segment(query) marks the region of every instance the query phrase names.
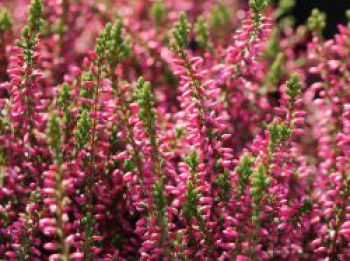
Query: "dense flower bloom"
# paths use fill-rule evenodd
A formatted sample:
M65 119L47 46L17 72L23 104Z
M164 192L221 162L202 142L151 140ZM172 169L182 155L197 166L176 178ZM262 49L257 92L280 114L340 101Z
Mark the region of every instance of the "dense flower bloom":
M164 0L117 1L31 0L27 9L28 0L5 1L0 2L0 260L145 260L345 260L350 260L350 65L350 26L339 25L339 31L333 39L325 40L322 35L326 20L322 12L314 9L306 25L293 29L285 22L290 5L269 6L267 0L235 1L186 1Z

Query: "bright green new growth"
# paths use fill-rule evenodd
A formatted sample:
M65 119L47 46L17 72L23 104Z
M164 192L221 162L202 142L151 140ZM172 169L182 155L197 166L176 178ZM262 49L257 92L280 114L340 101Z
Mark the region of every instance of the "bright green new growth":
M252 9L254 13L260 13L265 10L268 5L267 1L265 0L249 0L249 5L251 9Z
M161 238L159 240L159 246L163 246L165 240L167 235L167 233L168 227L167 229L168 222L166 214L167 210L167 199L165 195L164 181L157 181L154 186L153 194L154 196L154 203L158 212L156 212L158 224L160 225L163 230L161 234Z
M108 23L97 40L96 52L101 60L105 58L112 68L114 68L124 59L130 55L131 49L129 41L124 37L123 32L123 24L121 19L118 19L113 26L111 23Z
M282 77L283 73L283 66L284 58L285 58L283 53L279 53L276 57L273 63L270 68L270 69L265 79L265 82L268 87L268 89L267 91L271 90L275 90L276 86L279 82Z
M350 10L347 10L346 12L346 16L348 20L348 27L350 27Z
M43 12L43 7L42 0L32 0L30 6L29 13L28 24L29 34L31 35L39 33L40 29L41 29Z
M214 32L222 30L220 29L229 25L230 15L229 8L227 8L227 6L220 4L216 4L218 5L213 6L210 17L210 27Z
M198 214L198 208L197 208L200 197L200 193L198 188L193 184L193 181L189 180L188 180L186 184L187 191L186 194L186 201L183 203L182 208L183 213L185 217L188 221L190 221L192 217L196 217Z
M94 224L96 223L96 219L95 218L91 212L87 212L85 216L81 219L81 224L83 225L85 234L84 239L85 239L83 244L84 252L85 255L84 256L85 260L92 260L92 258L94 254L92 251L89 251L90 248L93 243L93 237L96 233L96 232L93 228Z
M217 179L216 183L220 189L220 195L221 199L225 202L229 202L228 201L230 197L230 191L232 188L231 180L229 171L225 170L224 171Z
M253 172L254 159L249 155L248 154L244 154L242 157L241 161L239 166L236 167L236 172L238 173L239 177L238 183L239 189L241 192L242 194L245 189Z
M271 125L268 130L269 130L270 139L269 140L269 148L271 153L274 153L277 147L284 141L290 137L291 133L291 131L285 123L279 123L276 121L274 121Z
M40 31L42 26L43 8L42 0L32 0L29 9L28 24L24 29L22 33L22 36L28 47L35 45L37 42L37 35Z
M197 20L194 26L194 30L195 34L196 42L201 48L205 48L209 47L210 43L209 42L209 30L207 25L203 17L201 15Z
M290 15L290 11L292 10L295 5L296 1L294 0L281 0L278 2L278 6L277 9L275 13L277 19L280 19L280 27L283 28L287 27L291 27L294 25L295 21L295 20L294 16Z
M261 30L263 15L262 16L263 11L267 8L268 4L268 1L266 0L249 0L249 6L252 11L251 18L253 20L254 24L254 29L250 34L250 41L255 41L258 31Z
M326 25L326 14L320 11L320 10L316 8L314 9L313 9L311 14L309 18L308 19L307 23L309 30L314 32L318 34L321 34Z
M284 10L289 11L291 9L295 6L295 0L280 0L278 4L278 7Z
M1 10L0 11L0 33L11 30L12 24L11 16L7 9L3 9Z
M70 99L70 87L69 85L65 83L61 88L58 94L58 104L61 108L65 108L66 105Z
M28 25L23 29L22 34L22 40L16 41L16 45L22 48L23 49L23 53L25 57L26 62L31 65L33 62L33 58L32 49L38 42L38 35L41 30L42 24L43 11L43 7L42 0L32 0L30 5L29 12L28 21Z
M166 16L166 8L164 4L163 0L158 0L152 5L151 10L151 16L153 20L157 26L161 24Z
M54 111L48 120L47 137L48 144L51 150L55 153L56 157L60 154L61 142L62 135L61 130L60 123L56 113Z
M187 16L185 12L181 12L179 16L179 20L174 26L173 33L173 37L172 48L176 51L178 52L185 49L188 45L189 43L189 39L190 25L187 20Z
M154 104L150 81L145 81L143 77L138 78L137 87L137 95L140 106L140 110L139 115L148 133L152 133L154 129L155 123L155 118L156 114L153 108Z
M266 189L269 187L270 183L270 179L266 171L265 167L261 164L260 163L257 170L253 173L252 177L251 186L251 193L253 201L255 205L254 212L252 217L252 221L255 223L259 223L259 216L261 209L261 201L263 198L265 194Z
M182 206L182 210L186 219L190 222L190 219L198 214L198 211L197 206L200 198L200 194L198 189L194 183L192 179L191 179L187 181L186 186L187 190L186 195L186 200ZM196 170L199 163L199 159L196 150L191 150L185 159L185 160L189 167L192 177L193 175L195 180L195 176L197 171Z
M86 145L89 140L90 136L89 132L91 128L92 124L91 117L90 119L89 113L87 110L83 110L83 111L81 114L77 124L77 129L75 133L76 143L76 147L78 150L82 149Z
M193 175L194 174L196 173L196 169L199 163L199 160L196 150L191 150L187 156L185 160L188 165L190 167L190 171Z
M157 179L155 182L153 192L154 200L154 204L156 209L155 214L157 218L157 222L160 227L161 231L159 240L158 245L160 247L164 247L165 240L167 239L169 230L168 226L168 222L166 214L168 204L166 195L165 190L164 183L163 164L164 160L159 152L159 148L156 131L156 113L154 109L154 102L150 82L144 80L141 76L138 80L136 85L137 89L137 98L139 102L140 107L139 116L142 122L145 129L149 136L150 143L153 149L152 154L153 164L154 164L153 168L157 175ZM170 255L167 252L166 255Z
M71 98L70 100L71 94L71 86L65 83L61 88L58 94L58 97L57 102L60 107L64 113L63 118L63 123L66 124L70 121L70 107L69 109Z
M199 212L197 207L199 202L200 196L200 192L198 188L195 183L197 173L197 169L199 162L199 158L196 151L194 149L190 151L184 161L188 164L189 168L192 178L189 179L186 183L186 201L183 203L182 208L183 213L187 221L189 221L194 217L199 218Z
M287 88L288 86L287 93L287 94L290 98L290 103L293 104L298 96L302 93L302 86L300 82L298 74L292 74L291 78L287 83Z
M200 196L199 190L198 189L195 185L192 179L191 179L187 181L186 186L187 190L186 195L186 200L183 205L182 208L185 217L188 221L197 214L197 206ZM188 164L191 175L195 178L196 172L197 167L199 163L199 159L196 150L191 150L185 159L186 163Z

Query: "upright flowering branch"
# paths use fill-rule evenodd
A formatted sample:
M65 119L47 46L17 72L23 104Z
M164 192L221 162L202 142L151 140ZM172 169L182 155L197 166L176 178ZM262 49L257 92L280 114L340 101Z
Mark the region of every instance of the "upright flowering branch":
M277 149L290 137L290 133L287 127L284 123L281 124L276 121L274 121L271 125L268 130L268 137L269 137L267 149L265 152L266 154L259 155L256 164L256 169L251 177L251 185L252 207L253 208L252 215L252 221L255 227L253 232L252 239L254 243L253 248L256 247L259 240L259 231L262 224L261 216L264 206L268 204L269 198L268 188L271 183L271 172L273 167L273 163ZM257 254L254 249L253 251L253 256Z
M74 136L75 136L75 146L77 151L79 151L85 147L90 137L89 133L92 125L91 120L91 119L87 110L83 110L81 114L77 123L77 129Z
M42 2L38 0L33 0L30 5L27 25L22 32L22 37L11 50L11 54L8 59L9 63L8 73L10 82L2 84L10 96L5 98L6 110L1 109L1 114L5 112L8 119L8 132L2 138L3 143L7 151L6 156L7 166L11 166L11 168L6 168L4 174L5 187L10 188L5 198L0 196L1 201L4 200L9 202L7 212L14 213L12 222L7 223L2 234L6 235L8 232L9 240L7 247L9 254L8 258L17 258L21 260L36 256L31 249L36 247L34 243L29 238L39 236L38 222L39 218L38 212L42 208L40 191L39 187L42 182L42 178L41 174L46 164L40 164L42 152L47 150L40 146L35 135L45 121L39 112L46 106L41 103L41 95L39 82L43 77L42 73L37 69L39 62L39 56L36 49L38 46L38 36L41 28L42 10ZM25 207L14 202L27 201Z
M185 244L191 249L187 256L189 259L192 253L198 250L198 242L202 238L207 238L205 241L212 250L212 242L208 242L207 234L199 207L199 201L202 194L199 188L199 177L197 169L198 165L203 162L203 155L205 152L200 149L205 147L206 138L202 132L201 125L204 116L203 107L201 106L200 93L201 85L193 66L194 61L190 61L186 49L189 43L190 26L188 22L185 13L181 13L179 17L179 22L175 24L173 34L173 42L172 47L178 56L178 74L181 76L180 89L182 95L180 99L181 106L184 111L191 120L186 128L190 137L190 144L186 164L182 167L185 179L182 184L184 191L180 191L182 197L184 201L182 207L182 211L187 229ZM193 227L193 222L199 226L197 231Z
M165 256L167 258L171 258L171 254L169 251L169 234L168 215L167 211L168 205L168 201L165 189L166 178L164 168L164 159L161 153L156 122L156 113L154 109L154 102L150 82L146 82L143 78L139 78L137 85L137 96L139 104L139 116L146 134L149 140L149 149L152 171L154 173L152 190L153 196L153 200L151 207L149 205L151 222L154 217L156 221L156 224L150 224L150 231L154 230L153 226L159 227L154 232L158 230L159 236L157 236L158 244L157 248L159 249L161 256Z
M43 76L41 72L37 70L39 57L36 49L39 42L38 35L39 35L42 23L42 2L39 0L32 0L29 11L28 25L22 30L22 39L17 41L16 42L17 47L13 47L14 56L11 61L11 69L8 70L12 85L8 92L11 94L10 106L11 110L10 115L13 135L22 137L23 141L21 145L18 144L23 150L24 155L19 157L32 158L34 152L32 146L34 146L35 137L34 133L34 129L42 123L42 119L39 115L36 110L40 105L40 90L39 81ZM15 158L10 155L11 160Z
M0 9L0 80L3 81L7 80L7 76L8 56L6 50L8 36L12 29L12 22L10 13L5 9ZM4 95L3 90L0 90L0 97L1 99Z
M256 24L255 25L256 28L260 26L261 26L261 20L262 18L261 13L267 8L268 4L269 3L265 0L249 0L249 5L251 9L253 12L253 19Z
M117 20L114 25L108 24L105 29L105 40L107 44L104 50L105 54L105 60L107 73L107 77L111 80L112 88L116 97L116 107L118 114L118 118L122 124L115 126L121 129L120 132L120 136L125 136L128 152L131 156L129 160L131 169L136 169L137 174L141 180L142 179L143 167L141 148L137 143L136 137L134 131L134 127L131 119L132 115L132 111L129 104L127 92L130 86L121 82L120 70L118 70L118 66L130 55L131 49L130 44L123 34L123 24L121 20Z
M161 27L162 26L162 22L165 20L166 16L166 9L165 4L163 0L156 0L152 6L151 9L151 16L155 24L157 29Z
M242 22L242 26L237 30L233 37L233 43L227 48L225 60L225 64L219 67L221 74L221 78L223 85L223 92L225 95L225 107L229 113L231 126L235 128L238 133L237 135L243 135L237 141L233 141L235 146L241 146L240 141L244 142L252 138L243 130L247 128L254 132L254 120L264 120L264 113L260 119L257 114L265 109L265 97L259 95L259 84L255 84L257 73L262 69L258 59L260 58L265 44L270 31L270 23L268 18L263 15L267 5L267 1L262 0L254 1L249 1L250 10L246 14L246 19Z
M316 36L321 37L324 29L326 25L326 15L322 12L317 9L313 9L311 14L307 22L308 27Z
M48 122L47 133L47 138L49 147L54 159L53 165L50 166L50 170L44 172L45 178L45 187L43 190L46 196L44 200L53 216L52 218L46 217L41 219L39 223L42 228L44 234L48 236L58 236L58 242L49 242L44 245L45 248L50 251L56 251L60 254L53 254L49 257L54 260L59 260L66 261L70 260L69 253L69 245L67 241L67 224L68 220L67 207L68 199L65 195L65 188L67 185L67 180L64 163L63 153L62 149L63 135L60 122L55 112L53 112Z
M236 45L238 46L232 46L228 48L227 62L232 66L231 73L233 73L233 77L239 77L240 72L244 72L244 68L241 68L241 66L245 66L249 63L254 62L258 54L258 49L261 45L260 41L264 39L269 32L268 28L268 24L265 17L262 14L268 5L266 0L250 0L249 5L251 12L248 19L243 23L243 28L240 29L237 35L235 35ZM247 64L240 61L241 58L246 59ZM250 53L253 57L247 57Z
M203 63L202 59L198 57L191 58L190 54L186 49L189 43L189 35L190 27L186 19L186 14L180 13L179 22L174 25L172 48L179 58L175 60L176 73L181 77L180 87L180 103L183 110L184 121L186 122L185 128L188 133L184 140L188 146L185 153L195 153L198 158L198 169L193 169L192 172L184 168L188 181L184 180L183 187L194 191L187 191L184 195L189 195L200 187L202 190L197 192L202 196L198 206L191 206L192 209L202 208L202 211L196 211L190 220L194 221L197 224L200 231L198 234L206 243L206 249L213 258L217 256L215 244L212 239L211 231L219 232L218 223L214 222L210 230L204 229L210 223L206 223L212 218L216 219L216 207L211 197L218 197L225 198L222 193L230 187L229 176L229 169L231 165L232 151L228 148L223 147L222 142L231 136L225 133L226 129L225 115L222 113L221 92L215 82L204 79L208 71L198 69ZM198 201L187 198L192 204ZM194 175L198 175L198 182L195 181ZM193 222L187 222L190 228ZM195 236L195 240L200 239Z
M2 137L5 137L9 130L9 125L8 118L5 114L3 110L5 105L4 98L8 95L8 91L2 82L7 81L7 73L8 59L6 51L7 42L6 41L8 33L11 31L12 25L10 14L6 9L0 9L0 83L0 111L1 109L0 116L0 134L1 136L0 141L2 145L0 145L0 187L3 183L4 170L6 158L7 158L6 154L5 144L5 140L2 140Z
M340 154L337 158L337 172L332 173L335 182L335 186L334 190L337 194L335 200L339 205L335 206L335 217L331 225L330 234L330 250L333 258L345 258L350 254L347 246L350 241L350 222L349 213L350 183L349 173L350 165L350 107L348 103L344 107L342 132L338 135L337 144L340 148Z
M22 109L25 113L26 117L25 122L27 122L28 126L22 128L29 132L29 139L32 139L33 123L34 106L35 106L36 97L34 97L34 90L38 90L38 73L36 70L35 72L37 59L36 54L34 50L38 43L38 35L40 31L42 23L42 2L39 0L32 0L29 11L28 25L24 29L22 33L22 39L16 42L16 45L21 48L24 60L21 69L16 70L15 68L10 70L10 75L14 83L18 83L19 92L23 95L18 99L23 100ZM23 59L18 57L19 61ZM17 77L22 77L22 80L21 80Z
M223 4L216 0L155 0L125 1L31 0L28 13L22 8L28 0L2 0L0 14L0 260L60 260L64 261L95 260L187 261L192 260L348 260L350 256L350 162L350 26L341 26L333 39L326 40L321 36L326 25L325 15L316 9L312 13L306 27L290 28L285 19L294 4L295 0L281 0L275 5L269 0L225 0ZM180 18L170 33L168 27L178 13ZM288 71L298 71L285 84ZM20 39L12 47L12 38ZM28 17L27 27L20 28ZM246 13L237 6L249 8ZM132 47L127 34L132 36ZM274 34L268 33L273 25Z
M288 160L290 149L291 136L299 133L298 128L301 122L300 117L302 114L297 108L296 104L301 102L298 98L301 93L301 84L297 75L295 73L287 83L287 89L286 91L287 99L285 107L280 109L284 111L284 119L279 120L275 120L270 125L266 134L268 141L258 141L261 147L259 152L255 147L257 155L254 165L255 171L251 172L247 159L243 156L243 160L247 163L242 162L241 166L238 170L242 173L248 173L251 177L252 216L253 230L251 236L253 243L252 247L249 251L252 257L259 255L259 250L262 242L259 236L261 233L260 229L269 223L270 221L265 220L266 216L271 215L271 211L268 206L271 205L271 209L275 205L274 198L282 195L274 195L269 191L274 191L272 187L276 186L279 179L278 171L283 170L283 159L277 157L277 155L285 157ZM243 170L242 166L247 166Z
M309 44L309 56L314 65L309 69L312 74L320 75L321 81L314 84L312 87L320 96L315 102L315 111L326 110L326 115L319 114L314 124L317 131L318 153L322 160L319 165L320 178L317 179L318 185L324 187L327 192L322 194L316 194L319 205L318 209L323 215L318 224L318 231L323 230L328 231L323 236L311 242L311 249L317 252L320 257L330 256L334 259L343 259L349 256L346 245L350 242L347 237L342 234L343 224L346 230L348 206L347 202L349 197L349 184L347 176L346 166L348 165L344 158L343 146L339 146L339 137L343 137L344 126L345 104L348 102L347 93L344 89L345 84L342 75L347 75L349 71L342 66L348 66L343 63L344 55L348 56L348 53L343 51L344 46L347 46L348 37L348 29L339 25L340 33L333 39L326 41L322 39L322 32L326 25L326 19L325 14L315 9L312 13L308 21L308 25L313 34L313 42Z
M62 119L63 125L64 123L66 127L65 130L63 134L63 148L62 146L63 154L63 158L66 159L68 155L66 154L68 154L67 150L70 145L70 143L72 136L72 131L74 128L75 120L72 111L71 113L72 103L71 97L72 97L71 91L72 87L68 84L66 83L64 84L63 84L59 91L57 99L57 103L62 113L62 115L60 115Z

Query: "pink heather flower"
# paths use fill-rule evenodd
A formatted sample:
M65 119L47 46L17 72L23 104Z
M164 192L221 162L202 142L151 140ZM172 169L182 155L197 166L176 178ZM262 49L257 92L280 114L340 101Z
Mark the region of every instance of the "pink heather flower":
M350 260L350 188L349 177L350 161L349 26L339 25L337 35L326 41L320 31L310 33L303 25L295 29L283 25L275 18L283 15L284 10L260 0L244 1L188 1L161 0L153 1L111 1L31 0L29 11L25 0L4 1L0 5L0 260L198 260Z

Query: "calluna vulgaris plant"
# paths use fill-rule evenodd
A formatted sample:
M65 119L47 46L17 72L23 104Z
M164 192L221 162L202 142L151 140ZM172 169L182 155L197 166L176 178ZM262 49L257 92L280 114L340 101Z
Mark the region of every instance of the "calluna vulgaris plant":
M122 0L118 1L38 0L25 0L4 1L0 2L0 260L173 260L350 260L350 25L339 25L339 31L333 39L327 40L322 35L326 22L326 15L315 8L310 15L307 25L292 29L293 18L287 15L294 4L294 0L283 0L275 7L266 0L234 1Z

